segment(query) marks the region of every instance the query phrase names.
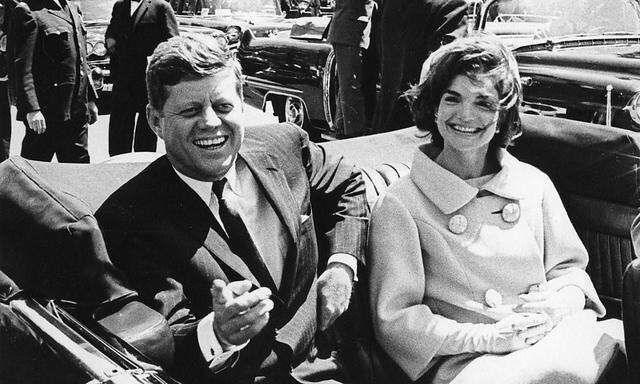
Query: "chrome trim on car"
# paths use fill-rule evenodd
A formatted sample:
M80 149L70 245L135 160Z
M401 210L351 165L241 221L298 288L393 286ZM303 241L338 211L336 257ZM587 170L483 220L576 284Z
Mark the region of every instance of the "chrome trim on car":
M277 83L272 81L266 80L251 76L245 76L244 79L245 84L258 88L265 89L276 89L275 93L280 93L300 98L303 92L300 90L295 89L282 86Z
M326 60L324 69L322 85L322 95L324 116L329 128L329 130L333 131L333 120L331 114L331 102L330 97L332 65L335 60L335 54L333 50L331 50Z

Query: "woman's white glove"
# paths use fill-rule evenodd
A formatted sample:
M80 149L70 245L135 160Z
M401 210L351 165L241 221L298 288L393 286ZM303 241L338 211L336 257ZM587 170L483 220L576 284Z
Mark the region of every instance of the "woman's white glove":
M478 346L479 351L498 354L510 352L526 348L535 344L550 332L553 327L551 319L548 315L540 313L515 313L493 324L486 325L486 329L479 341Z
M549 289L544 286L532 286L528 293L519 296L525 303L517 305L514 309L515 312L524 313L542 313L548 315L551 319L555 327L563 318L584 309L586 300L584 292L578 287L573 285L569 285L556 290Z

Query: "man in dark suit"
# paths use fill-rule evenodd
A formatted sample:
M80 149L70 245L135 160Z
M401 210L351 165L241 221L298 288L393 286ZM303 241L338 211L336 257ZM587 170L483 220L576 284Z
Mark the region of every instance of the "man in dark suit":
M363 134L366 128L365 103L365 96L363 92L363 68L363 53L369 47L371 26L370 22L375 4L373 0L337 0L333 17L329 29L328 40L332 45L336 61L339 92L336 102L337 106L334 124L340 137L351 137Z
M123 270L146 303L164 315L172 326L175 344L174 373L187 382L241 383L248 382L297 383L309 374L340 374L334 360L317 359L313 364L305 361L317 328L326 330L347 307L358 262L362 262L368 211L360 172L340 157L334 157L309 141L305 132L291 124L273 124L245 128L243 124L242 75L238 61L214 37L179 36L159 45L152 57L146 74L150 100L147 112L151 127L164 140L167 152L107 199L96 214L112 261Z
M9 29L12 12L17 4L17 0L0 0L0 161L5 160L10 155L11 124L10 99L8 81L8 75L9 65L12 55L7 46L7 35Z
M179 33L176 19L173 10L168 2L163 0L118 0L113 7L111 20L105 34L105 42L111 57L111 71L114 83L111 114L109 124L109 155L115 155L135 151L155 151L157 139L147 122L145 109L147 102L147 93L145 83L145 71L148 58L158 44ZM136 124L136 112L138 115Z
M23 141L21 156L34 160L50 161L55 153L58 162L69 162L88 163L90 158L87 150L87 121L90 125L97 120L96 93L90 80L90 73L86 59L86 45L85 34L80 11L75 3L64 0L30 0L28 4L23 2L18 4L13 12L10 31L8 35L14 54L12 70L8 73L15 78L9 80L15 91L18 112L17 119L24 121L27 130Z
M465 0L384 0L382 7L379 33L381 44L381 69L380 90L373 125L373 132L386 132L414 125L407 101L402 97L403 93L418 82L420 71L423 63L429 55L444 43L451 41L456 37L466 34L466 13L467 5Z

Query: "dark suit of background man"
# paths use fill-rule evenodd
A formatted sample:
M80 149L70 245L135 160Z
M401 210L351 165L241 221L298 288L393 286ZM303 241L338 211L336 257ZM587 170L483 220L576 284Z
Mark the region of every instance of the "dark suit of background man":
M112 96L112 106L109 124L109 152L111 156L132 151L132 144L134 151L155 151L157 138L148 125L145 112L147 101L147 93L145 83L145 71L148 58L158 44L179 33L176 19L170 4L163 0L118 0L113 7L111 20L105 35L106 44L111 56L111 68L114 85ZM136 112L138 117L136 122Z
M17 3L15 0L1 0L0 3L0 162L9 157L10 151L11 125L10 103L8 82L9 58L7 43L7 34L9 30L9 23L13 9Z
M151 59L146 77L150 92L148 119L153 129L164 141L168 152L111 195L96 213L111 259L125 273L147 304L164 315L171 324L176 345L174 371L186 383L244 383L248 382L295 383L304 378L338 378L342 375L334 358L306 361L316 329L326 329L347 309L358 262L362 262L366 235L368 211L362 177L357 169L310 142L305 132L288 123L244 128L240 64L214 38L201 36L180 36L159 45ZM243 225L229 216L230 211L238 212Z
M370 22L374 6L373 0L336 0L335 9L329 29L328 40L332 45L335 55L339 88L335 120L336 130L344 137L350 137L364 134L366 124L365 107L365 96L363 92L363 50L369 48Z
M431 52L435 51L443 42L448 42L466 33L466 12L467 6L465 0L385 0L382 5L380 26L381 54L381 70L380 91L373 126L373 132L382 132L394 130L414 125L408 104L401 96L410 86L417 83L422 65Z
M58 162L69 162L88 163L90 158L87 150L87 121L90 125L97 120L97 109L95 102L97 95L89 78L90 74L86 58L86 36L79 8L75 3L62 0L29 0L28 4L23 2L19 3L14 10L8 37L14 50L13 67L9 73L14 79L10 79L10 84L14 87L18 111L17 118L23 121L27 127L21 153L23 157L35 160L50 161L55 153Z

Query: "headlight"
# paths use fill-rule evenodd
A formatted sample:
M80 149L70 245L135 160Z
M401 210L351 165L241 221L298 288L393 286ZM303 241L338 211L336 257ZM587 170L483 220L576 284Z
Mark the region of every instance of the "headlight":
M93 44L89 42L87 42L87 56L91 56L89 55L93 54L94 48Z
M631 117L635 123L640 125L640 93L636 93L630 100L627 105L624 109L628 111Z
M230 26L226 29L225 33L227 41L230 44L234 44L238 42L240 38L241 32L241 28L237 26Z
M309 7L309 2L305 1L300 1L302 2L298 3L298 9L301 11L306 11Z
M104 56L107 54L107 50L105 44L102 42L96 42L93 46L93 54L94 54L98 56Z

